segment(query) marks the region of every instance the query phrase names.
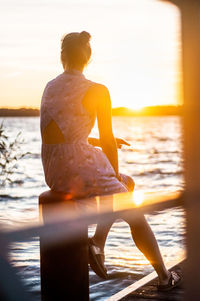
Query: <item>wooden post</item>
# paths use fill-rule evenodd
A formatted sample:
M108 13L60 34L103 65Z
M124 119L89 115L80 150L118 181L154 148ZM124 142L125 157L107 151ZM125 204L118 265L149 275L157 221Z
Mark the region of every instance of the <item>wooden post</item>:
M74 240L70 242L64 240L58 244L49 246L41 236L40 239L40 252L41 286L42 301L68 300L87 301L89 300L89 287L88 264L88 228L85 226L79 236ZM39 196L39 201L42 211L42 216L46 222L48 219L49 210L46 210L47 203L60 202L64 201L63 195L56 194L52 192L48 191Z
M186 300L200 300L200 0L183 0L178 2L181 8L182 28L182 51L183 73L184 114L184 145L185 167L186 197L185 201L186 209L187 237L186 236L187 250L187 266L185 275L186 281Z
M189 301L194 300L200 300L200 0L167 0L170 2L178 6L181 12L182 48L183 85L184 107L184 116L183 120L184 136L184 148L185 170L185 190L186 223L187 229L186 235L187 251L187 265L185 273L186 292L185 299Z

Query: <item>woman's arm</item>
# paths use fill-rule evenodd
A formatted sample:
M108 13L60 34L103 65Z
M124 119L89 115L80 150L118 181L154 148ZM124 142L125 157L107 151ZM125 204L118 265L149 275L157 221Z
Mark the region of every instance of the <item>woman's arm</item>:
M94 146L101 147L100 142L101 141L97 138L92 137L88 137L88 140L89 144L93 145Z
M100 140L98 138L90 137L88 139L89 144L93 145L94 146L101 147ZM128 142L121 138L115 138L117 146L117 148L121 148L123 144L124 145L130 146L130 144Z
M98 98L97 105L97 117L99 132L100 142L102 149L106 155L116 173L116 176L119 177L118 166L118 158L117 147L115 139L113 135L112 124L111 105L111 101L108 89L105 86L101 85L97 85L97 100Z

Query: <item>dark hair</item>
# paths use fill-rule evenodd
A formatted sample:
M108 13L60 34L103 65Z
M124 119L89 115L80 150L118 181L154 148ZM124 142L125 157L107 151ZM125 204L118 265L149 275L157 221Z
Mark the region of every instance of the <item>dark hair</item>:
M65 70L66 66L69 69L83 68L88 62L91 56L91 49L89 41L90 41L91 36L88 32L84 31L80 32L80 33L76 32L70 33L64 36L61 42L61 61L64 68Z

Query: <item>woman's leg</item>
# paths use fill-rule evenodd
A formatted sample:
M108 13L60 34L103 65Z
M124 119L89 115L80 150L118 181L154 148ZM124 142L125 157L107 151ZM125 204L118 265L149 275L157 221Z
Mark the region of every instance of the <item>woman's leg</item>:
M114 220L113 220L106 224L102 223L104 222L99 221L97 224L96 230L94 235L92 239L93 239L94 243L101 248L102 252L104 249L105 243L109 232L111 227L114 222ZM130 192L134 190L135 184L134 180L129 176L122 174L120 174L121 178L121 182L127 189Z
M128 176L124 174L120 173L121 179L121 181L120 182L124 185L128 192L132 192L134 190L135 184L134 180L129 176Z
M167 270L165 266L155 237L153 232L150 227L145 218L142 214L140 217L139 217L134 221L130 218L125 220L127 221L130 226L132 237L135 243L138 248L144 255L147 258L154 268L158 275L159 281L159 283L163 285L164 284L168 283L171 273Z
M95 233L92 239L94 243L95 244L103 251L104 249L106 240L111 227L114 222L114 220L107 223L105 224L101 222L98 222Z

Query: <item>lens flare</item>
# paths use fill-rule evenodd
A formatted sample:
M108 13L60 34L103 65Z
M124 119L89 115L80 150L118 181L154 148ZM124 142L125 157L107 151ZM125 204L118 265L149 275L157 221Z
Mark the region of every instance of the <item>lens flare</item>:
M133 194L133 201L136 206L140 206L144 201L144 193L141 191L135 191Z

